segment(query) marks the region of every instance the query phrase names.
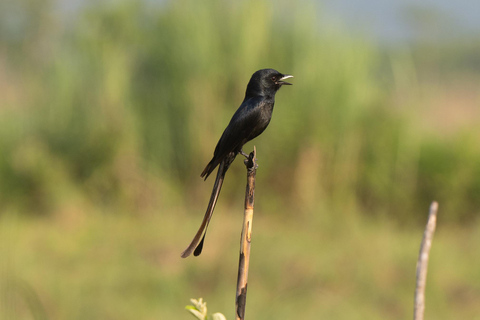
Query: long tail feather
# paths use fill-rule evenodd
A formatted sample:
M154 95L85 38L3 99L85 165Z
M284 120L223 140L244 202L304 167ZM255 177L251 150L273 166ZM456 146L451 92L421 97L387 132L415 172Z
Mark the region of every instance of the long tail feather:
M235 157L235 153L233 156L227 156L220 164L210 199L206 212L201 225L195 236L187 248L182 252L181 257L186 259L195 249L194 256L198 256L202 251L205 235L217 201L224 180L225 174Z

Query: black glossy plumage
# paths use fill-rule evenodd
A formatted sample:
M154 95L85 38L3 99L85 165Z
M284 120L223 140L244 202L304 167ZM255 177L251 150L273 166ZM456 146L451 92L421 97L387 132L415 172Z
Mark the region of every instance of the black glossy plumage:
M227 127L224 131L215 149L213 158L206 166L201 175L205 179L209 176L218 165L220 165L211 196L203 221L196 235L186 250L182 253L182 257L188 257L195 248L195 257L201 253L207 228L213 212L224 178L226 172L238 153L243 153L242 148L244 144L261 134L266 128L271 120L275 99L275 95L282 85L289 85L291 84L282 80L292 77L291 75L285 75L273 69L262 69L253 74L247 86L244 100L233 116Z

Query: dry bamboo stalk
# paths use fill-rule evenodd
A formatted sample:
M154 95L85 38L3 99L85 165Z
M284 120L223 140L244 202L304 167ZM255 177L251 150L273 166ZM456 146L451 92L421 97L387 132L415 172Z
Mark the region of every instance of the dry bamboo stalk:
M254 151L250 153L249 158L244 161L247 168L247 184L245 198L244 218L240 244L240 252L238 273L236 294L235 307L236 320L244 320L246 300L248 275L250 255L250 253L253 215L254 201L255 178L257 166L256 161L256 150L254 146Z
M438 203L434 201L430 207L428 221L424 233L423 239L420 247L419 258L418 256L416 275L416 285L414 305L414 320L424 320L425 300L425 291L429 254L436 226L436 220L438 208Z

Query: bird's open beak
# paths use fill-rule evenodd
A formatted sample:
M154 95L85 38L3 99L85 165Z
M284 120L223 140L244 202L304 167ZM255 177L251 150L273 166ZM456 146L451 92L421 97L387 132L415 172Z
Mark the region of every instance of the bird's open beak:
M292 85L291 83L283 81L284 80L289 78L293 78L293 75L283 75L283 77L279 79L278 84L283 85Z

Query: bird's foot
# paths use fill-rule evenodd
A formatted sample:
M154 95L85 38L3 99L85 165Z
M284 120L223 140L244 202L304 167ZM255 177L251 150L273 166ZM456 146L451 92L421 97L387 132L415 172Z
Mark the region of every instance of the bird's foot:
M247 159L249 159L249 155L247 154L242 150L241 149L239 153L245 157Z

